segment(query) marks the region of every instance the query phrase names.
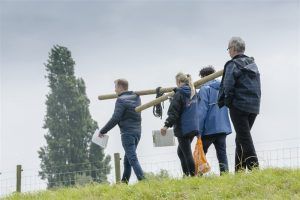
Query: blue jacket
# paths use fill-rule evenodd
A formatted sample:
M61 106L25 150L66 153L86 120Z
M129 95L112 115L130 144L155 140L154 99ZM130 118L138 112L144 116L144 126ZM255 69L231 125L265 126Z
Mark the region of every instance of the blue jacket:
M141 105L141 100L139 96L131 91L127 91L120 94L115 104L115 107L114 112L111 118L107 123L100 131L100 133L104 134L111 130L112 128L118 124L121 132L123 134L141 134L141 114L140 112L136 112L135 109L137 106Z
M221 107L225 105L230 108L232 106L240 110L245 112L258 114L260 109L261 90L260 75L257 66L254 61L254 59L241 54L236 56L226 63L224 67L224 73L222 79L220 92L219 97L219 106Z
M199 125L198 121L199 121L197 110L198 102L197 104L198 99L196 94L191 100L190 98L191 94L191 90L189 86L188 85L184 85L184 86L177 88L175 92L176 92L172 100L168 110L168 116L165 122L165 126L170 127L174 126L174 133L176 137L183 137L193 135L198 135L199 131Z
M200 133L202 136L215 134L222 133L230 134L232 132L229 118L228 113L228 109L227 107L223 107L220 109L217 104L219 90L220 88L220 81L216 80L212 80L203 85L200 89L198 93L199 101L198 111L199 117L199 123Z

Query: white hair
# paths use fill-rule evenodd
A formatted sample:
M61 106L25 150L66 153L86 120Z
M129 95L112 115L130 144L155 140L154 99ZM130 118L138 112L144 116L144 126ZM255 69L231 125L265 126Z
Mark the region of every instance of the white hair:
M245 49L245 43L243 39L239 37L232 37L229 42L229 47L232 48L230 47L234 48L235 51L239 53L244 53Z

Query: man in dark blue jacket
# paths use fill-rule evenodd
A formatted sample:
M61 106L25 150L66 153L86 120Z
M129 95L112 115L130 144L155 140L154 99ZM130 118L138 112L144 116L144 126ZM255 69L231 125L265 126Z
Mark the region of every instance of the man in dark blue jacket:
M226 136L232 132L229 118L228 113L228 108L226 107L219 108L217 104L219 90L220 88L220 80L212 80L202 85L198 93L199 101L198 111L199 115L199 123L200 133L203 144L203 149L205 154L206 154L211 144L214 144L219 164L220 174L227 172L229 171L226 149ZM199 74L202 78L211 74L215 72L215 70L212 66L208 66L201 69Z
M140 180L144 179L144 174L137 157L136 150L141 137L141 113L135 112L135 108L141 105L141 101L139 96L131 91L128 91L128 81L124 79L119 79L115 81L115 91L118 96L115 106L115 109L113 115L106 125L101 129L99 133L99 137L101 137L109 131L118 124L120 129L121 135L122 145L125 151L124 162L124 170L122 178L122 182L128 183L131 175L131 167L132 167L139 181Z
M259 112L261 95L260 74L254 59L244 55L245 47L245 42L239 37L232 37L229 43L228 48L229 54L232 59L225 63L218 103L220 108L225 105L229 108L230 116L236 132L236 143L235 166L235 171L246 169L246 167L250 170L255 167L259 167L259 164L250 131L254 123L256 117Z

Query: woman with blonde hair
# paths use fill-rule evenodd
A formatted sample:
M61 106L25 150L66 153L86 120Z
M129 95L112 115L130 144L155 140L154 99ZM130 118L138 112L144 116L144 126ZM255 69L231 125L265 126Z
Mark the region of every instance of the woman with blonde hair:
M182 73L178 73L176 76L176 81L177 87L175 90L175 94L172 100L168 110L168 116L166 120L163 128L161 128L161 134L165 135L168 128L174 127L174 133L178 140L178 144L177 153L180 160L183 172L187 176L195 176L195 165L191 148L191 143L195 135L199 135L199 116L197 113L197 95L190 75Z

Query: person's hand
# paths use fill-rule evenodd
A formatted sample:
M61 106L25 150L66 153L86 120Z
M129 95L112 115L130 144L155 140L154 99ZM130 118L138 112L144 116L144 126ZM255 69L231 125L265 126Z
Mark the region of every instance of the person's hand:
M102 132L99 132L98 137L102 138L103 136L104 138L104 134L100 133Z
M164 126L165 127L161 128L161 135L164 136L166 135L168 127Z

